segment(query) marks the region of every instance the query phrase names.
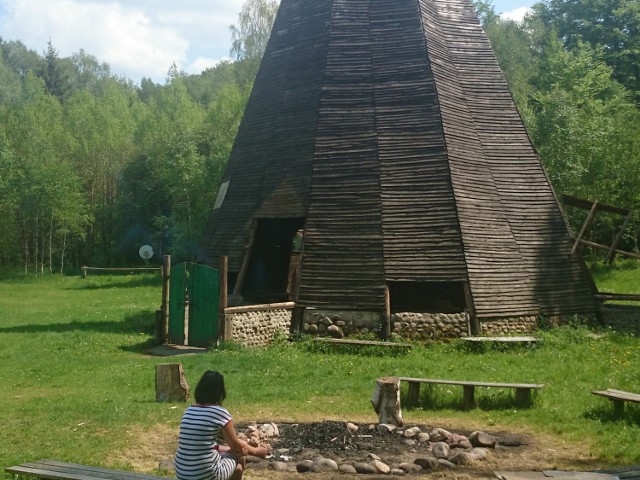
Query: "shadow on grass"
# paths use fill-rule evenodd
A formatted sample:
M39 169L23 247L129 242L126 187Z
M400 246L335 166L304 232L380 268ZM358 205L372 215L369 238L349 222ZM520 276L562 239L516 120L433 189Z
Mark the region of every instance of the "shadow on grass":
M89 331L103 333L139 334L141 333L154 335L155 331L155 312L150 310L145 310L129 316L125 317L123 321L74 321L63 323L51 323L36 325L23 325L7 327L0 327L0 333L35 333L50 332L61 333L79 331Z
M409 352L406 348L394 347L392 343L390 346L361 345L335 344L318 342L308 339L300 341L305 347L308 352L313 353L337 355L349 355L369 357L399 357L407 355Z
M96 279L89 278L83 280L84 284L80 286L67 287L68 290L98 290L116 288L158 287L161 287L162 283L162 279L159 275L143 274L138 274L134 275L129 275L119 278L110 276L108 280L100 280L98 276Z
M614 413L613 404L607 405L607 404L589 409L582 416L587 419L598 421L602 423L613 423L620 422L629 426L640 426L640 406L634 404L626 403L624 409L622 416L618 416Z
M534 407L535 401L535 394L530 405L519 405L516 401L515 395L505 390L492 393L486 392L480 394L476 391L474 404L470 409L491 410L499 410L526 409ZM439 392L432 388L425 388L420 394L418 406L424 409L437 410L437 409L468 410L463 403L463 393L461 388L458 396L455 392ZM401 403L407 401L407 396L401 393Z
M516 342L511 343L489 342L474 342L462 340L456 343L455 348L457 351L467 354L483 354L489 352L525 352L537 350L540 346L539 344L530 342L524 342L520 343Z

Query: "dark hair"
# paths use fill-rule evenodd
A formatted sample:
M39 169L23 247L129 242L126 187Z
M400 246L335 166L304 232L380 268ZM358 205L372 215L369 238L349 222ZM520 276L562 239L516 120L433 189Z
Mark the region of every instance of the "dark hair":
M209 370L204 373L195 388L195 401L199 404L221 404L225 398L226 394L223 375L216 371Z

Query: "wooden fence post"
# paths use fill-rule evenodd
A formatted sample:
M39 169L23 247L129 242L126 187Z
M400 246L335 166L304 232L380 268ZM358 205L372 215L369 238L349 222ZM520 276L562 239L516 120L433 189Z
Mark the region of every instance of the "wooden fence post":
M219 272L220 283L219 284L219 302L218 325L218 339L226 339L225 330L226 330L225 315L225 309L227 308L228 294L228 257L225 256L220 257Z
M171 265L171 255L163 255L162 280L162 301L161 305L162 325L162 333L163 343L167 342L169 338L169 305Z

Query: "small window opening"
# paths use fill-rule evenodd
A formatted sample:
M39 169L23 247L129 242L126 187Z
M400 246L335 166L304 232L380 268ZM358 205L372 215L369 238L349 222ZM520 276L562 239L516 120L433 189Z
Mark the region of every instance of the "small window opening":
M459 313L464 311L466 306L464 290L464 286L462 282L410 282L394 281L388 283L389 289L391 313L407 312L430 313Z

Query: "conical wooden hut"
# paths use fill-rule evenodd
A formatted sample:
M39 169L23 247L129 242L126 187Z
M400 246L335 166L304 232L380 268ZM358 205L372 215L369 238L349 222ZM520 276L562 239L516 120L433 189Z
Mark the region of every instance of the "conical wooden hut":
M266 303L291 300L300 308L381 319L382 331L389 316L399 312L466 313L471 333L481 333L484 322L597 313L593 283L579 256L571 255L572 239L561 208L515 106L504 77L469 0L283 0L227 166L206 239L206 262L216 265L220 256L228 256L230 286L247 303Z

